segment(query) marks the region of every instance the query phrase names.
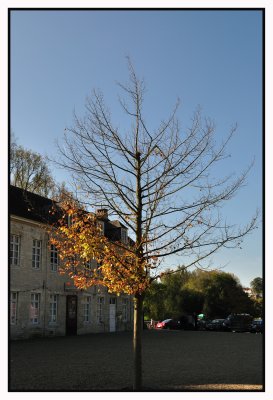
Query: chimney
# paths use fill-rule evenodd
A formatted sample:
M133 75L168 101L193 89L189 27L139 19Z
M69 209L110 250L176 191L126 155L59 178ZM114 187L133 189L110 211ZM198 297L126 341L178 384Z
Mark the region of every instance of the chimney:
M96 214L99 219L108 220L108 210L104 208L102 209L97 209Z

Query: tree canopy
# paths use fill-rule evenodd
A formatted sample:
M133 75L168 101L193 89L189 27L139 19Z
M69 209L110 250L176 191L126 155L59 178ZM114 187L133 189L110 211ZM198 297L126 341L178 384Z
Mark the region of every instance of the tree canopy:
M31 192L41 195L45 197L52 196L55 188L55 183L46 161L44 157L38 153L24 148L23 146L19 145L13 139L10 149L10 168L11 184Z
M236 129L232 128L223 142L217 145L215 125L210 119L203 118L199 109L195 112L190 126L183 133L177 120L178 102L168 117L160 122L158 127L150 128L144 113L144 82L138 78L132 65L129 60L129 83L119 85L124 95L119 101L125 116L123 123L124 128L115 126L110 112L105 103L101 92L95 91L87 98L85 107L86 113L83 117L74 115L74 126L65 129L64 142L59 148L60 156L56 162L71 172L81 189L83 201L93 208L106 208L129 228L136 245L134 249L145 274L152 276L155 268L151 268L150 260L156 257L161 260L172 254L182 255L184 268L192 265L202 267L208 257L221 248L240 246L242 238L256 226L256 214L246 226L239 228L227 223L221 214L221 207L235 195L246 180L249 167L236 178L231 175L216 178L216 167L226 156L226 149Z
M182 277L180 273L171 275L171 279L162 279L162 282L153 283L146 294L145 301L145 305L146 317L161 320L165 318L178 318L185 314L195 314L204 313L207 318L223 318L232 313L245 313L256 314L256 306L252 300L245 294L241 285L237 277L232 274L220 271L197 271L189 272ZM158 297L157 289L161 293Z
M144 291L149 284L149 277L144 273L140 274L139 268L135 255L134 243L129 244L121 241L111 241L103 234L99 221L96 215L79 208L76 202L71 199L58 204L58 214L60 211L60 204L62 212L61 217L55 225L47 227L50 235L50 243L56 247L61 261L60 272L67 273L73 279L76 286L82 290L94 285L101 285L107 287L108 292L133 294ZM90 260L96 260L97 268L90 267Z
M244 236L251 232L256 226L257 214L243 228L229 224L221 213L221 207L234 196L245 183L249 167L235 178L231 175L217 177L220 162L226 158L226 149L236 129L234 126L221 143L217 143L215 125L209 118L203 118L199 109L194 113L190 126L182 131L177 116L179 101L175 106L169 116L160 120L157 127L150 127L144 112L144 101L145 89L143 80L137 77L132 63L128 59L129 83L118 84L123 94L119 99L119 103L124 113L122 124L115 124L101 92L96 90L86 99L85 116L74 115L74 124L65 130L64 141L59 148L60 156L55 163L70 172L82 191L82 200L90 209L107 208L110 215L114 216L128 227L133 240L126 247L121 243L112 244L97 237L95 254L99 259L99 273L103 276L100 282L106 285L112 291L122 291L134 294L134 337L135 389L141 388L141 343L143 300L147 289L152 281L167 273L162 270L166 257L176 254L183 259L181 270L193 266L201 268L210 256L223 247L228 248L239 246ZM82 223L76 218L76 224L80 233L74 231L73 225L58 230L59 242L55 237L55 245L63 244L63 259L67 259L66 268L74 267L72 277L79 286L97 283L92 272L89 280L83 276L82 269L74 260L69 248L64 244L70 241L79 258L83 259L94 251L95 243L85 227L91 220ZM99 256L102 249L104 254ZM74 214L79 215L75 209Z
M251 288L255 295L261 295L263 291L263 279L260 277L255 277L250 283Z

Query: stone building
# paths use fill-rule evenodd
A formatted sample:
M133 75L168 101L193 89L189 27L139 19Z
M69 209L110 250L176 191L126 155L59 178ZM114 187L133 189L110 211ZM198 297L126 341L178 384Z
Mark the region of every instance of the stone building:
M10 299L10 339L26 338L37 336L72 335L102 332L111 332L132 329L133 315L132 298L127 295L116 296L108 293L106 288L97 286L84 290L76 289L70 277L58 274L58 254L53 246L49 247L47 232L44 228L49 219L49 210L53 204L52 200L23 190L11 185L9 195L10 235L10 265L9 269ZM127 228L118 221L110 221L107 214L107 210L99 210L98 214L104 234L112 240L127 240Z

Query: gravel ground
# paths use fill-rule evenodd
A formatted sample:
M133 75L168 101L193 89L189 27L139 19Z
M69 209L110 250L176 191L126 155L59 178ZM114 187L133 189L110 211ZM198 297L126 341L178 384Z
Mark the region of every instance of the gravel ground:
M257 390L263 390L263 335L246 333L178 331L154 331L143 331L143 385L145 391L188 391ZM9 391L130 391L132 383L132 332L122 332L120 333L108 333L69 337L45 338L11 342L9 348L10 356Z

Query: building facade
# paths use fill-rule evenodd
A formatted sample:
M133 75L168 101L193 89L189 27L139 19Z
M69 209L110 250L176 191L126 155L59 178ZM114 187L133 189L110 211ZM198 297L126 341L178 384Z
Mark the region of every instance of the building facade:
M58 255L55 248L49 245L49 238L45 228L47 212L52 205L52 201L32 193L11 186L9 197L10 229L10 264L9 268L10 298L10 339L28 338L38 336L75 335L103 332L112 332L132 329L133 321L133 311L132 298L126 294L118 296L108 293L106 288L99 286L92 287L87 290L80 290L75 287L72 280L66 275L60 275L58 271ZM100 210L101 224L105 234L114 240L127 239L127 228L117 221L109 221L106 210Z

